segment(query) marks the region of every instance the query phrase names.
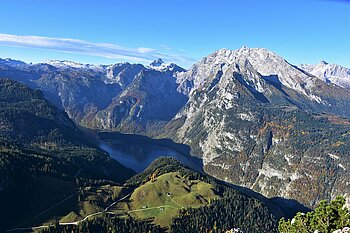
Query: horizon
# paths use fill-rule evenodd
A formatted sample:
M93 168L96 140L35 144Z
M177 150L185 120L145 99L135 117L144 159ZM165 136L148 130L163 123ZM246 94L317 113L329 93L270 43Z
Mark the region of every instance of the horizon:
M56 61L61 62L70 62L79 64L83 65L108 66L121 63L140 64L144 66L150 66L151 63L160 59L166 64L168 64L172 63L176 64L177 63L170 61L166 62L165 63L161 57L157 58L156 58L148 63L143 62L139 62L121 61L113 63L85 63L72 60L68 60L50 59L43 60L42 62L34 62L16 59L14 59L10 57L0 57L0 59L6 60L9 59L9 60L23 62L30 65L41 64L47 64L50 62ZM350 68L350 67L343 66L340 64L332 63L325 60L320 60L319 62L311 64L305 63L294 64L289 62L287 59L286 61L292 65L295 65L299 67L301 65L316 65L322 63L339 65L346 68ZM187 70L188 70L194 65L201 61L204 57L196 61L188 67L181 67ZM248 47L246 48L253 49L267 49L265 48L252 48ZM213 53L219 50L225 49L227 48L222 48L212 52ZM231 49L229 50L233 51L238 50L241 48L238 48L233 50ZM279 56L281 56L273 51L268 50ZM209 54L205 56L206 57L210 55L211 54ZM243 46L241 47L245 47L247 46Z
M130 1L87 1L77 0L73 1L61 0L44 1L36 0L2 0L0 4L0 57L23 61L27 63L42 63L48 60L64 60L87 64L113 64L121 62L140 63L146 65L159 58L167 62L173 62L187 69L204 57L222 48L233 50L246 46L250 48L265 48L279 55L294 65L307 64L316 64L322 61L350 68L348 56L350 52L350 33L346 30L350 17L348 13L350 9L349 1L312 0L307 2L300 0L294 1L290 0L282 1L269 0L259 1L249 0L245 1L209 0L189 2L182 0L161 1L157 0L147 1L134 0Z

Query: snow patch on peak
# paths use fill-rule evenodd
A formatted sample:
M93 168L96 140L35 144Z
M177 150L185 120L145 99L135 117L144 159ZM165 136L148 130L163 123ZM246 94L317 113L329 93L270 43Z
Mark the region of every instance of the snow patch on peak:
M151 67L158 67L162 65L163 63L164 65L164 61L163 60L159 58L160 59L155 60L151 63L150 64Z
M314 65L302 64L301 63L300 68L311 74L315 76L321 80L327 83L331 83L344 88L350 89L350 69L336 64L331 64L324 61L322 61L319 63Z
M0 57L0 64L8 65L10 66L17 67L21 67L28 66L28 64L22 61L18 60L16 60L9 58L1 59Z
M84 64L80 63L71 61L63 60L49 60L45 62L43 63L45 63L55 67L59 69L66 69L70 68L81 69L92 69L96 70L98 69L102 69L102 66L100 65L98 65Z
M147 68L163 72L166 71L185 71L180 67L178 66L174 63L166 63L161 59L160 58L150 63L150 64Z

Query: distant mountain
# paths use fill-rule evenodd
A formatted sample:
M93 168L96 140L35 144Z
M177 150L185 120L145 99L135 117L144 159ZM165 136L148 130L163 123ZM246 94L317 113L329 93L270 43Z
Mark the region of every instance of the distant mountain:
M184 95L176 91L177 87L176 81L171 71L162 72L151 69L144 69L138 74L130 85L117 97L113 101L105 110L98 112L95 118L95 127L110 129L118 129L123 132L132 132L134 133L151 132L159 129L174 117L179 110L187 101L187 96Z
M156 60L151 63L150 62L150 67L159 67L164 65L165 64L163 60L159 58L159 59Z
M348 106L350 99L348 90L326 83L289 63L277 55L265 49L242 48L235 51L222 49L204 58L189 70L178 75L179 90L189 96L188 102L167 125L162 136L174 138L177 142L186 144L191 146L193 154L203 158L205 172L232 183L245 186L270 197L283 197L297 200L310 207L314 206L317 200L334 197L339 194L349 194L350 190L344 181L349 179L350 159L349 155L350 147L350 126Z
M57 106L64 109L74 121L86 127L104 129L118 129L122 131L143 133L160 128L175 115L187 100L186 96L176 91L178 85L174 76L175 72L181 72L185 70L173 63L166 64L160 58L147 67L140 64L120 63L108 66L102 65L91 65L65 61L50 61L39 64L27 64L6 60L0 60L0 77L5 77L22 82L33 88L40 88L48 99Z
M0 64L5 65L11 66L14 67L26 67L27 65L26 63L18 60L14 60L9 58L3 59L0 58Z
M315 65L310 65L304 64L300 65L300 68L306 71L322 80L327 83L331 83L345 88L350 89L350 69L334 64L330 64L324 61L321 61L321 62Z
M47 64L59 69L84 69L99 70L103 70L105 67L101 65L97 65L83 64L77 62L62 60L64 61L56 60L49 60L45 62L42 64Z
M163 63L165 62L161 59L158 59L154 61L149 65L149 68L161 71L167 71L178 72L182 72L186 70L179 66L174 63Z

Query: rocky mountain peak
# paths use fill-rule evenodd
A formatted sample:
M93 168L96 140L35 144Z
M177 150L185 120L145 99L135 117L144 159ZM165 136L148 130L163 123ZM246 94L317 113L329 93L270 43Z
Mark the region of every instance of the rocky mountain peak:
M163 65L164 63L164 61L160 58L156 60L155 60L151 63L150 64L151 67L159 67Z
M0 57L0 64L7 65L15 67L20 67L24 66L23 67L27 66L27 63L26 63L22 61L16 60L9 58L1 59Z
M261 75L265 76L283 74L293 75L299 71L289 64L285 59L271 51L264 48L250 48L243 46L241 49L235 50L221 49L215 52L211 55L209 55L212 60L216 63L221 63L232 64L240 60L248 60L255 70L257 70Z
M181 72L186 71L181 67L179 66L174 63L166 63L161 59L160 58L149 64L148 68L159 71L164 72L170 71L173 72Z
M350 69L336 64L331 64L324 61L321 61L320 63L313 65L304 64L300 65L300 68L315 76L321 80L327 83L332 83L338 86L345 88L350 89Z
M312 89L319 80L287 62L285 59L271 51L264 48L249 48L244 46L237 50L222 49L218 50L204 58L200 62L196 64L186 73L178 75L178 82L182 83L179 88L188 92L189 82L193 87L195 89L199 87L211 77L219 70L225 73L225 71L234 65L238 66L249 63L251 72L257 72L263 76L276 76L281 84L298 92L301 94L305 95L313 101L322 102L319 98L312 93Z

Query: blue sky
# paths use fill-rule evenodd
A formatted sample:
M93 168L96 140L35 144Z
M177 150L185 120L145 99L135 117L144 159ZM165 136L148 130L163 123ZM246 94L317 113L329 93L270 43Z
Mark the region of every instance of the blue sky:
M147 63L160 56L167 61L173 61L187 68L203 57L220 48L237 49L243 46L267 48L279 54L293 64L308 63L316 63L322 60L350 67L350 1L311 0L147 0L20 0L0 0L0 58L10 57L30 62L40 62L50 59L71 60L86 63L100 63L107 64L124 61Z

